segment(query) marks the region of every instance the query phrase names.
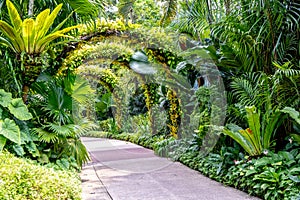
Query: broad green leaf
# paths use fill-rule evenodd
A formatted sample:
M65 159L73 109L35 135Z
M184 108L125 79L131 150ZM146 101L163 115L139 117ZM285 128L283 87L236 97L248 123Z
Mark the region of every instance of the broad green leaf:
M298 110L297 112L294 108L290 107L286 107L280 111L284 112L282 113L286 113L289 114L291 118L293 118L300 126L300 114Z
M42 155L38 158L38 162L44 164L49 163L49 157L45 154L40 154Z
M13 148L15 152L18 156L22 156L21 157L25 155L25 151L24 151L23 147L17 144L13 145Z
M7 23L1 20L0 21L0 31L8 38L10 42L14 47L13 51L14 50L16 52L21 52L23 45L22 41L19 41L20 37L20 35L19 37L12 26L11 26Z
M14 121L7 118L3 121L0 121L0 135L4 136L5 137L11 141L15 143L20 144L20 130L19 128Z
M227 127L228 129L225 128L223 131L223 133L231 137L232 138L242 146L247 153L252 156L257 155L258 155L262 152L257 152L255 148L256 147L252 145L251 141L240 132L244 131L242 128L236 125L232 124L228 124Z
M44 27L43 25L43 30L41 32L42 34L40 36L41 38L45 36L54 22L54 21L62 7L63 4L59 4L51 13L45 20Z
M62 168L63 169L69 169L70 165L70 164L67 159L63 158L61 160L57 160L56 163L56 164Z
M191 58L197 56L197 58L206 59L211 59L211 57L209 53L205 48L205 47L196 46L196 47L191 48L185 51L180 54L182 56L185 58Z
M6 139L7 140L4 136L0 135L0 153L2 151L6 143Z
M17 98L12 100L8 107L9 111L17 118L20 120L28 120L32 118L32 116L30 112L29 112L27 107L23 102L21 98Z
M295 159L293 155L289 152L285 151L279 151L278 154L281 158L283 158L288 161L290 160L294 160Z
M255 106L247 106L245 107L247 114L247 119L249 126L249 127L252 132L256 142L257 142L257 148L260 148L261 146L261 138L260 121L260 116Z
M43 11L36 17L35 23L36 35L36 40L39 39L40 35L45 34L41 32L43 32L43 30L44 24L50 13L50 9L47 9Z
M294 168L289 171L291 174L296 172L296 173L300 174L300 167L296 167L298 168Z
M23 23L22 31L22 35L25 47L27 53L31 54L33 52L34 48L33 48L35 32L34 21L33 19L25 19Z
M264 157L259 159L255 162L254 166L255 165L257 167L261 166L265 166L269 164L273 163L273 158L269 157Z
M22 20L17 10L11 1L7 0L6 1L6 3L7 7L11 22L17 33L20 33L22 25Z
M52 33L54 34L50 34L46 36L44 36L39 40L37 41L35 45L35 49L36 53L41 52L43 52L49 43L56 39L60 37L64 37L65 35L57 33Z
M12 94L8 92L6 92L2 89L0 89L0 105L4 107L8 107L10 104L12 100Z
M260 188L263 190L266 190L269 186L269 184L265 183L263 184L262 184Z

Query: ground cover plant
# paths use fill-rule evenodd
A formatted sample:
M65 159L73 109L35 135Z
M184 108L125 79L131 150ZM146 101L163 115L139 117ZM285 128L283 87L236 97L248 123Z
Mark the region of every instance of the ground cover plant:
M0 198L3 199L52 199L81 199L81 195L80 180L77 174L61 170L55 170L50 167L41 166L37 163L30 160L21 158L17 158L11 154L5 151L0 154L0 173L1 177L0 182Z

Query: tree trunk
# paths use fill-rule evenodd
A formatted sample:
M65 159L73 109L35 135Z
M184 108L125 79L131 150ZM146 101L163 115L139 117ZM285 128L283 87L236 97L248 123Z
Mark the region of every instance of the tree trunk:
M28 94L29 90L29 86L25 84L24 83L22 90L23 95L22 93L22 99L25 104L27 104Z
M28 9L28 16L31 17L33 16L34 2L34 0L29 0Z

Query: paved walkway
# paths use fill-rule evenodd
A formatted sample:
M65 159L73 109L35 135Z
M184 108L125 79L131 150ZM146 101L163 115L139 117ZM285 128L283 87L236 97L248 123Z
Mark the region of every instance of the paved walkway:
M83 143L85 144L91 156L92 161L84 167L81 174L83 194L83 200L176 200L252 200L257 199L233 188L226 187L219 183L211 180L197 172L177 162L173 162L165 158L158 157L150 150L128 142L96 138L82 138Z

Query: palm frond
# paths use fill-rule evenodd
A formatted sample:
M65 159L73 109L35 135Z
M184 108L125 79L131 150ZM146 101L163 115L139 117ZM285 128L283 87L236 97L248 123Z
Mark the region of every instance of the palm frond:
M85 163L90 160L90 158L87 150L83 143L82 143L80 139L76 138L69 138L64 145L64 152L68 155L72 156L75 158L78 165L81 166Z
M74 124L74 132L75 132L77 137L83 136L87 134L88 132L98 129L99 127L98 125L88 120L84 119L83 119L78 122L77 121L75 126Z
M203 38L208 37L209 29L209 25L207 17L208 15L207 11L205 8L205 1L201 0L202 1L195 1L190 5L182 7L182 10L179 11L176 18L174 20L170 25L175 29L176 29L184 33L186 33L194 37L195 38L199 39L199 36L203 36L200 38Z
M60 124L66 124L71 122L72 123L71 113L72 109L72 98L66 93L62 87L58 86L54 83L51 83L49 89L48 93L48 97L46 105L44 109L47 113L48 116L53 118L54 120Z
M63 125L59 125L54 123L48 123L48 125L45 125L45 129L46 128L50 131L54 133L58 136L68 137L73 136L74 136L74 125L72 124Z
M32 134L38 136L40 141L47 143L54 143L58 141L59 139L58 135L56 133L50 132L47 131L42 128L33 128L32 130Z

